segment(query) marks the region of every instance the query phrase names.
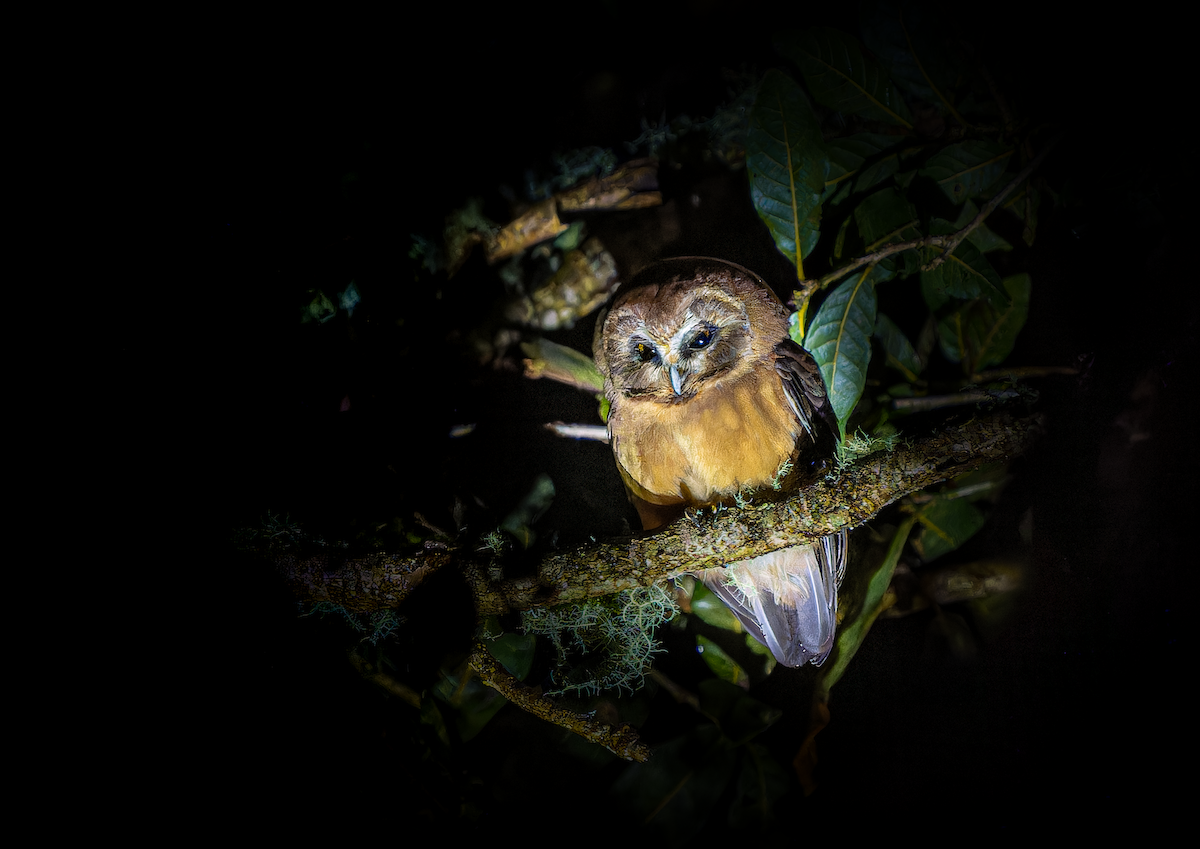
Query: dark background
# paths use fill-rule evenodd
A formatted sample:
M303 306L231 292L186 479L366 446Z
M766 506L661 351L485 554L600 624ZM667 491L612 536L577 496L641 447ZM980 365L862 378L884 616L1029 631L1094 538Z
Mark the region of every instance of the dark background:
M503 510L543 471L559 486L554 509L542 521L569 543L573 535L621 533L630 515L606 446L554 441L539 429L546 419L594 422L592 400L563 387L471 362L456 347L499 295L478 259L439 291L410 282L409 233L436 234L443 216L470 195L484 196L494 219L504 217L495 190L553 151L594 144L616 149L662 115L704 115L724 97L720 67L767 67L775 60L762 31L774 10L695 3L667 16L618 3L498 21L441 11L432 20L312 19L249 29L230 27L203 93L217 212L208 221L210 283L232 303L210 336L216 455L206 460L221 486L226 528L254 525L268 509L339 528L364 515L406 515L416 508L446 527L455 495ZM1183 685L1193 664L1183 621L1191 611L1188 490L1198 465L1190 428L1197 386L1196 287L1190 277L1188 211L1194 172L1177 118L1181 70L1162 21L1030 21L1014 10L996 21L955 10L1015 100L1070 131L1042 170L1053 186L1071 186L1074 206L1053 211L1044 203L1037 244L1020 258L1035 281L1029 319L1010 364L1087 366L1084 376L1039 383L1049 433L1017 466L1000 507L972 546L975 554L1020 550L1016 521L1032 512L1031 582L1014 617L966 662L940 648L923 615L878 624L832 696L833 721L819 738L818 794L793 797L796 821L775 836L835 835L950 824L1013 829L1048 812L1063 822L1170 816L1183 792L1174 767L1186 742ZM617 770L584 770L557 749L552 730L508 707L447 772L411 760L412 709L383 697L345 664L346 635L333 623L297 618L295 606L262 562L233 552L236 593L217 604L211 625L220 658L213 687L220 756L233 775L224 797L233 809L263 813L258 792L271 787L280 823L385 817L405 836L429 821L465 829L561 834L586 845L612 818L603 797ZM736 259L786 289L787 269L750 207L744 174L703 169L663 174L663 191L681 236L663 244L661 217L620 216L596 225L625 267L660 249ZM353 278L365 293L360 338L322 336L296 320L307 288L336 291ZM414 606L402 646L449 646L470 630L452 584ZM785 20L787 25L828 24L855 31L851 14ZM762 738L785 766L793 751L783 730ZM588 351L592 323L553 338ZM452 423L479 422L470 440L448 440ZM786 684L753 694L788 709ZM646 728L651 743L670 738L669 718ZM412 657L416 679L432 659Z

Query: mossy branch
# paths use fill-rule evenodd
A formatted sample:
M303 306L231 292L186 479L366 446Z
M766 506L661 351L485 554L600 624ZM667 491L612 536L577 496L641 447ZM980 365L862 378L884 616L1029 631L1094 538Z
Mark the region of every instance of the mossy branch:
M605 747L625 760L646 761L650 756L650 748L640 741L635 730L628 725L612 726L597 721L589 715L579 714L560 707L544 696L538 688L524 685L495 660L481 641L476 641L468 661L483 682L514 703L531 713Z
M692 512L657 533L545 554L533 576L502 578L491 561L464 550L435 550L404 557L379 553L364 557L338 560L336 549L305 557L294 553L273 554L276 564L298 597L310 602L333 602L355 612L398 606L427 576L443 568L457 568L466 580L480 616L572 602L646 585L687 571L720 566L866 523L888 505L909 494L993 462L1008 459L1027 450L1042 430L1041 416L1015 418L1003 413L981 416L907 445L858 460L831 480L821 479L781 500Z
M493 564L441 546L413 557L378 554L338 561L335 548L307 557L287 553L275 555L276 564L298 596L312 602L332 602L358 612L398 606L427 577L442 568L457 567L470 585L479 617L570 602L645 585L690 570L717 567L864 523L901 497L995 461L1006 460L1027 450L1043 429L1040 415L1016 419L1004 414L994 414L946 429L913 444L868 456L843 469L834 479L820 479L783 500L689 513L660 532L630 540L594 544L545 556L534 577L502 579ZM468 662L484 682L523 709L601 745L627 760L645 761L651 752L630 726L609 726L556 705L537 688L524 685L496 662L482 642L476 641Z

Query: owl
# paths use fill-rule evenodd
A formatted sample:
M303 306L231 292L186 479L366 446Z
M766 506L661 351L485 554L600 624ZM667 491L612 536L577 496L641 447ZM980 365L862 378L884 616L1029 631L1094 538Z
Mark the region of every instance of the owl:
M593 349L610 405L608 428L617 466L646 531L658 528L678 517L686 508L730 502L738 495L777 486L789 469L802 471L832 446L826 391L814 359L787 337L788 311L761 278L739 265L711 258L687 257L661 261L636 275L597 326ZM730 607L751 634L770 649L777 661L791 667L823 662L833 645L838 589L846 565L845 531L811 545L794 546L696 574Z

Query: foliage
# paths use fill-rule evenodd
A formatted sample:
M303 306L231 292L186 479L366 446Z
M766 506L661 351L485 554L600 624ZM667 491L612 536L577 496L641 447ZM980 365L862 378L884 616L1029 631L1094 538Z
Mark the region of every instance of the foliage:
M802 261L817 242L821 209L820 202L826 168L819 125L803 91L783 74L771 70L764 79L750 114L747 150L747 162L755 208L770 230L780 250L802 271Z
M611 788L612 797L668 845L689 845L716 816L725 818L734 827L760 831L774 825L773 804L786 794L789 786L787 775L765 748L752 740L780 718L780 712L747 695L741 687L713 678L700 684L697 707L712 723L688 731L656 748L655 755L649 762L629 767Z
M879 438L894 439L901 413L889 400L929 394L930 343L968 379L1005 361L1028 314L1032 280L1026 271L1001 275L989 255L1006 256L1012 245L983 224L980 209L1005 208L1019 217L1025 242L1035 238L1038 184L1021 171L1031 164L1035 143L1048 143L1018 117L995 123L1003 107L980 97L979 65L942 32L941 22L925 19L919 27L906 26L921 15L910 7L878 2L859 13L865 46L850 34L820 26L778 34L776 50L789 61L794 75L770 71L751 110L747 163L755 206L779 249L797 268L791 335L815 356L827 385L840 439L839 469ZM912 526L920 528L912 547L926 563L959 547L983 525L986 513L950 488L925 502L893 536L887 555L869 569L866 594L842 623L833 657L823 672L823 692L834 684L886 603L883 595ZM875 352L902 378L883 397L863 399ZM888 306L908 316L924 310L926 317L918 344L879 305L883 289L888 289ZM820 297L820 308L809 318L809 303Z
M827 298L814 318L806 335L808 348L817 360L830 396L832 408L843 442L845 438L845 426L864 388L871 349L870 343L877 313L873 275L877 266L870 266L847 279Z
M1031 281L1026 273L1003 282L986 254L1011 247L983 227L945 256L942 244L911 245L924 237L954 235L974 218L975 202L991 200L1025 163L1033 133L1022 136L1015 129L983 126L990 109L977 105L978 116L956 101L957 93L919 69L953 67L957 57L936 42L926 43L929 54L917 55L900 27L866 27L875 43L870 54L850 35L821 27L782 34L775 40L778 50L796 63L802 81L771 71L751 112L748 163L756 205L781 252L796 264L799 281L793 336L813 352L826 379L842 439L863 391L874 336L884 344L888 359L912 383L923 368L909 339L887 315L877 312L876 286L913 279L937 325L942 352L968 375L1003 360L1024 321ZM942 118L940 139L929 139L916 131L902 88L926 97L937 90L936 108ZM807 281L804 263L815 251L822 231L837 233L826 260L836 268L818 281ZM806 327L807 303L818 291L837 284ZM884 65L918 71L896 84ZM811 129L845 126L846 133L820 136ZM876 257L862 264L838 262L852 254ZM903 244L908 248L889 253L889 247ZM777 163L795 163L781 170Z
M445 670L432 692L442 710L447 711L461 740L466 741L476 736L508 701L504 697L480 681L465 663L452 670ZM530 672L536 643L533 637L514 633L504 633L487 642L489 652L515 677L522 679ZM445 722L438 707L429 700L423 700L422 706L424 710L438 714L438 722Z

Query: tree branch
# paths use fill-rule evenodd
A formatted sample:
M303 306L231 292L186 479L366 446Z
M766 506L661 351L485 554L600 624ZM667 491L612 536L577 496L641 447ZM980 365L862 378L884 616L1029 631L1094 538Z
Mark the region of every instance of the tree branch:
M277 566L298 598L311 602L333 602L353 611L365 612L399 606L427 575L451 565L460 571L470 588L479 616L572 602L646 585L688 571L717 567L866 523L888 505L906 495L995 461L1008 459L1025 451L1043 430L1040 415L1016 419L1006 414L992 414L950 428L890 452L881 452L862 459L841 471L833 480L821 479L781 500L693 511L659 532L629 539L596 543L544 555L535 575L506 579L494 563L465 550L434 551L405 556L382 554L339 560L336 548L305 556L289 552L273 555Z
M378 554L338 562L335 548L305 558L289 553L276 556L276 563L298 596L314 602L333 602L356 612L396 607L428 576L440 569L457 565L470 586L479 617L539 606L567 603L649 584L682 572L717 567L864 523L898 498L995 461L1007 459L1026 451L1043 429L1040 415L1014 419L1005 414L996 414L943 430L916 443L862 458L833 477L815 482L783 500L691 512L662 531L630 540L594 544L545 556L535 576L505 580L495 565L455 550L432 550L413 556ZM651 753L632 727L608 725L556 705L538 689L522 684L494 659L483 642L476 639L468 662L483 682L526 711L602 745L626 760L646 761ZM411 702L407 688L401 695Z
M1028 179L1061 137L1061 135L1053 138L1031 162L1011 181L982 207L975 217L963 228L948 238L942 245L944 249L942 254L922 267L922 271L931 271L944 262L970 233L975 229L1020 185ZM947 237L928 237L934 239ZM932 241L931 245L939 244Z
M605 747L625 760L646 761L650 758L650 748L641 742L635 730L629 725L612 726L597 721L588 715L576 713L557 706L543 695L539 689L525 685L505 670L492 656L483 642L476 640L468 662L483 682L523 709L545 720L572 731L589 740Z

